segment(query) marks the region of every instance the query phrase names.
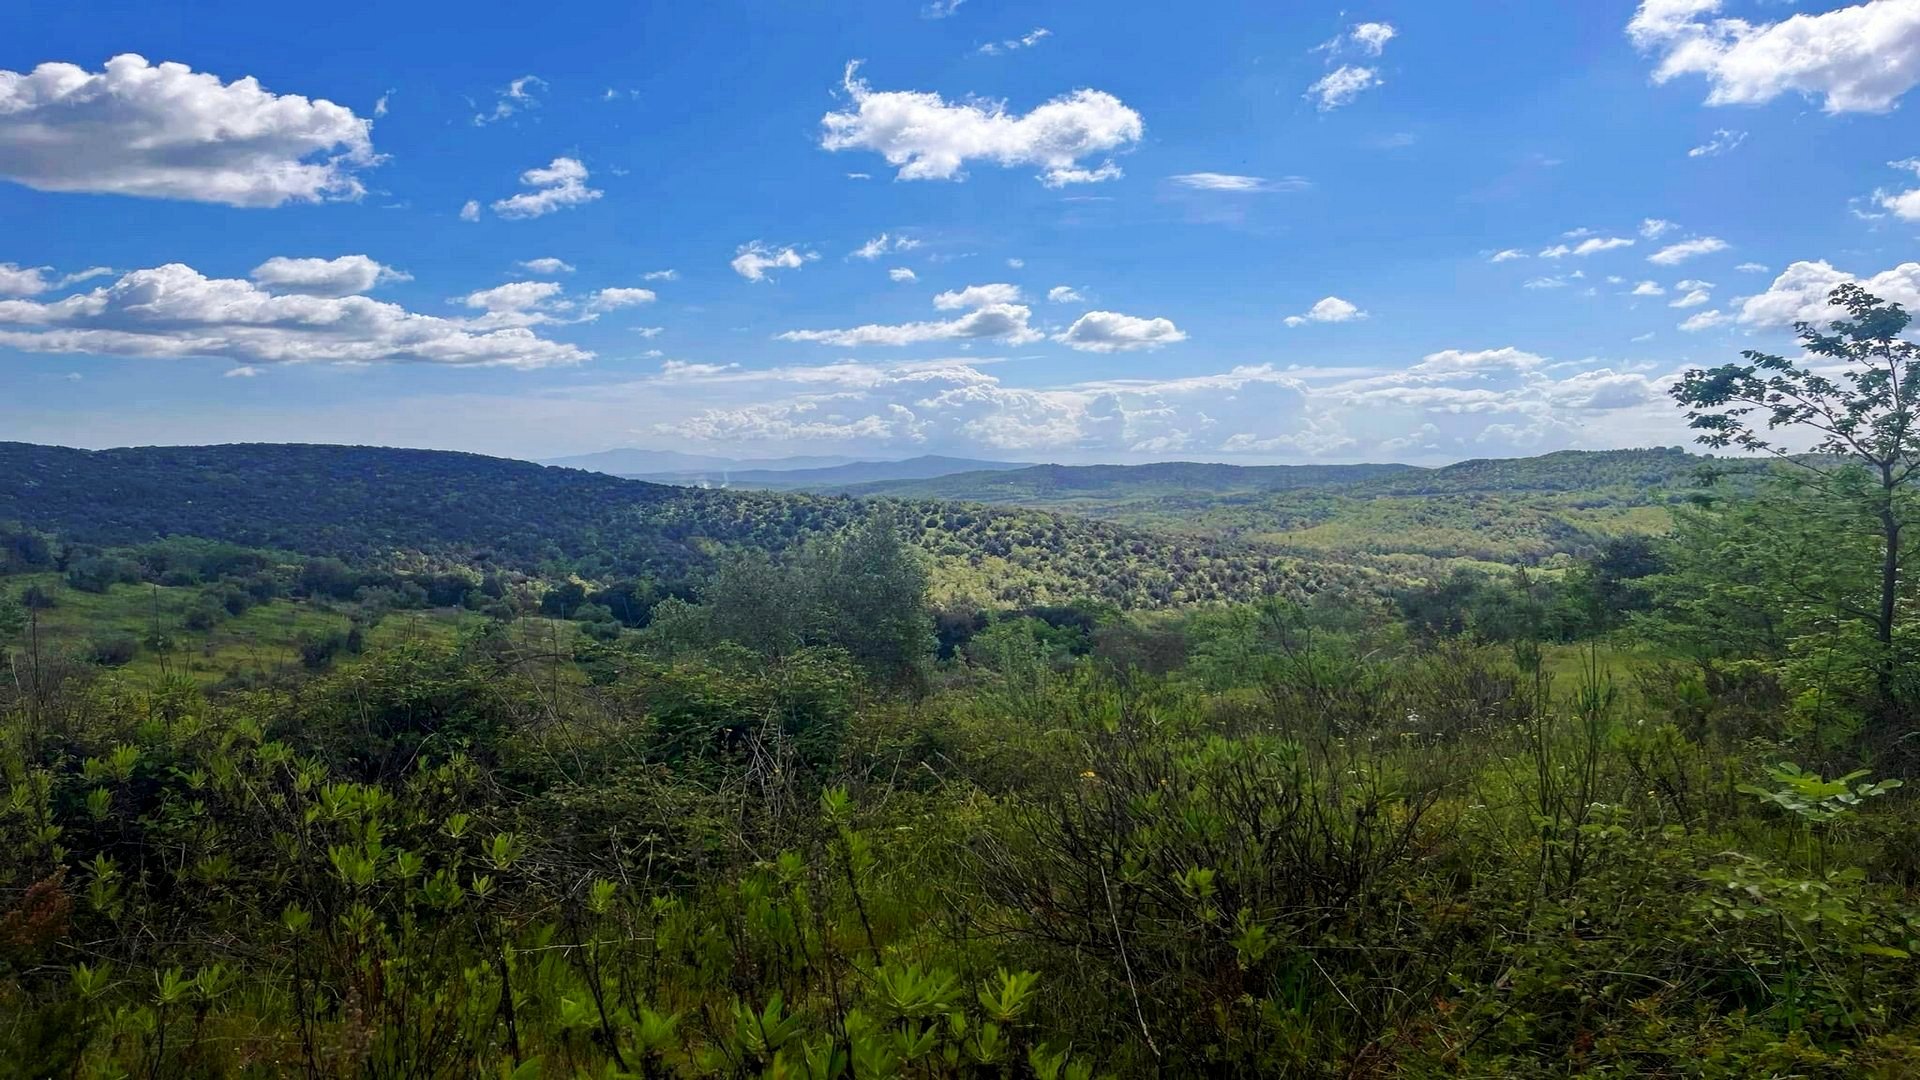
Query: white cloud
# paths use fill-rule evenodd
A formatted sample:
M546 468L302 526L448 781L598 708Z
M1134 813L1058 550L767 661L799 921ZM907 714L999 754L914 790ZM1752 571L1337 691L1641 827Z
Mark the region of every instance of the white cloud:
M1497 263L1522 259L1529 257L1525 252L1519 249L1511 248L1498 251L1489 257L1489 261Z
M1288 327L1298 327L1309 322L1330 323L1341 323L1366 318L1367 314L1349 301L1335 296L1328 296L1318 301L1304 314L1285 317L1284 322Z
M467 307L486 311L490 314L517 314L532 311L544 306L562 295L562 286L557 283L528 281L510 283L470 293L462 301Z
M483 322L427 316L363 296L327 297L273 293L248 280L210 279L182 264L131 271L110 285L48 303L0 300L0 346L35 352L163 358L195 357L231 360L242 364L411 362L531 368L588 361L593 355L572 345L542 339L526 326L495 328Z
M889 268L889 279L894 282L909 283L917 280L917 276L912 269L904 267Z
M1381 22L1366 22L1357 24L1352 29L1348 37L1354 44L1370 55L1379 56L1387 42L1396 36L1396 29L1389 24Z
M1083 315L1061 334L1056 335L1053 339L1079 351L1106 352L1152 349L1186 340L1187 335L1166 318L1144 318L1106 311L1093 311Z
M1121 455L1246 455L1306 459L1335 454L1345 458L1451 460L1541 452L1569 447L1618 447L1670 443L1684 436L1684 424L1663 394L1672 377L1588 360L1571 372L1537 354L1511 348L1433 352L1413 369L1282 368L1267 364L1181 377L1101 377L1042 388L1011 387L976 364L950 359L888 364L844 362L747 371L711 364L641 380L628 391L594 389L592 405L625 416L642 400L657 417L655 432L706 443L756 442L795 449L816 444L940 453L991 452L1045 453L1051 459L1111 460Z
M692 362L668 359L661 364L661 378L673 380L689 380L722 374L731 371L738 370L740 365L736 363L719 364Z
M380 284L412 280L411 275L383 265L365 255L349 255L331 259L274 257L254 268L249 277L274 293L293 293L322 297L340 297L365 293Z
M519 267L530 272L546 275L569 274L575 272L576 268L572 265L556 257L542 257L518 262Z
M1843 312L1828 305L1828 298L1834 287L1855 281L1868 292L1885 300L1899 303L1912 310L1920 307L1920 262L1909 262L1864 279L1837 269L1825 261L1799 261L1789 264L1764 292L1744 299L1738 317L1741 324L1765 327L1784 327L1803 321L1818 324L1845 316Z
M1639 296L1661 296L1665 294L1666 289L1653 280L1645 280L1637 283L1630 295Z
M491 205L496 214L507 219L524 219L540 217L566 207L579 205L599 199L604 192L586 187L589 171L579 160L567 157L557 157L547 166L526 170L520 178L522 184L536 189L495 201Z
M1306 97L1317 101L1317 107L1322 111L1330 111L1351 103L1364 90L1383 84L1375 68L1354 65L1342 65L1319 79L1308 88Z
M1733 321L1732 316L1725 315L1720 310L1716 309L1695 314L1679 324L1678 329L1687 332L1698 332L1719 327Z
M676 269L665 269L656 271L647 272L642 275L642 279L646 281L672 281L677 280L679 276Z
M1037 28L1020 37L985 43L979 47L978 52L985 55L996 55L1032 47L1051 35L1051 31L1045 28Z
M255 378L261 373L260 369L251 365L241 365L229 369L222 373L223 378Z
M251 77L228 82L177 63L151 64L132 53L113 56L97 74L68 63L45 63L24 74L0 69L0 177L43 191L102 193L258 207L359 198L365 190L355 171L379 163L370 139L372 122L331 101L267 92Z
M536 108L539 104L535 91L545 90L549 86L545 81L534 75L527 75L512 80L507 86L496 93L496 99L493 110L475 114L472 119L474 126L481 126L507 119L527 109Z
M962 310L994 305L1018 304L1023 300L1021 290L1015 285L1003 283L968 286L964 289L943 292L936 295L933 300L934 308L941 310Z
M857 76L858 61L849 64L842 84L854 108L823 116L822 148L832 151L863 149L881 154L903 180L962 180L969 161L986 161L1006 167L1038 166L1042 181L1050 187L1117 178L1120 169L1110 160L1091 170L1080 166L1081 159L1118 151L1139 142L1145 128L1139 115L1111 94L1084 88L1056 98L1023 115L1010 115L1002 102L978 101L952 105L936 93L904 91L875 92Z
M458 215L461 220L467 222L476 222L480 219L481 211L481 206L478 201L469 199L464 203Z
M1737 131L1726 129L1716 129L1709 140L1688 150L1688 156L1694 158L1716 156L1736 150L1745 140L1748 133L1744 131Z
M926 321L892 325L870 324L849 329L789 331L776 336L781 340L818 343L844 347L899 346L939 341L960 341L976 339L997 339L1010 344L1021 344L1037 340L1043 336L1029 327L1030 309L1020 304L990 298L990 290L1011 287L981 286L936 298L936 306L947 310L963 305L939 301L966 294L973 294L965 306L973 308L964 315L946 321Z
M883 232L854 251L848 257L873 260L889 252L899 252L912 250L921 246L921 241L910 237L896 236Z
M1047 293L1047 300L1052 303L1084 303L1084 296L1072 286L1061 285L1050 288Z
M1024 259L1017 257L1010 257L1005 260L1007 267L1014 269L1022 269L1025 265Z
M1650 240L1657 239L1678 226L1670 220L1655 218L1645 218L1641 224L1639 231L1641 237Z
M1169 181L1179 186L1195 190L1235 193L1258 193L1284 190L1291 191L1300 190L1310 186L1310 182L1301 177L1291 176L1275 180L1256 176L1210 172L1197 172L1170 176Z
M922 17L930 19L942 19L952 16L966 0L930 0L922 10Z
M659 335L664 332L664 327L657 326L632 327L630 330L644 338L650 339Z
M587 306L589 311L599 312L652 303L658 298L653 290L641 288L613 287L601 289L592 294Z
M0 263L0 296L31 296L44 292L53 287L45 275L49 267L21 267L13 263Z
M1711 295L1708 288L1693 288L1687 289L1687 283L1682 283L1679 287L1687 290L1684 295L1670 302L1669 307L1677 309L1684 309L1702 306L1711 301Z
M1763 273L1768 272L1770 268L1765 264L1754 262L1746 262L1737 265L1734 269L1741 272L1756 273Z
M1610 237L1606 238L1591 238L1584 240L1573 249L1574 256L1584 256L1615 249L1632 246L1637 242L1632 239L1619 237Z
M775 249L757 240L740 247L730 264L736 273L752 282L760 282L766 279L768 271L776 269L799 269L805 262L817 259L818 255L813 252L801 253L791 246Z
M1912 0L1873 0L1815 15L1795 14L1779 22L1758 24L1735 18L1714 18L1722 8L1721 0L1644 0L1626 29L1636 47L1660 57L1652 78L1660 84L1691 73L1705 76L1711 88L1706 102L1711 105L1762 104L1790 91L1821 100L1827 113L1886 112L1920 80L1920 4Z
M1536 290L1565 288L1570 283L1563 277L1553 276L1530 279L1522 284L1524 288Z
M1902 220L1920 222L1920 188L1902 191L1875 190L1874 201L1880 206ZM1905 170L1920 175L1920 157L1887 163L1889 167Z
M1715 253L1726 250L1731 246L1717 237L1704 237L1687 240L1667 246L1649 256L1647 261L1660 265L1675 265L1698 256Z
M1536 354L1509 346L1504 348L1470 351L1451 349L1428 354L1408 370L1420 374L1482 374L1492 372L1522 372L1535 370L1545 364L1545 359Z

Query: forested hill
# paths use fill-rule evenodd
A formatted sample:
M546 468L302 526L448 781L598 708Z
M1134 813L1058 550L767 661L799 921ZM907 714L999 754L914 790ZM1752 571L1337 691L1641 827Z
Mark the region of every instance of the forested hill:
M68 542L105 546L134 544L168 536L194 536L286 551L370 561L404 558L599 580L641 577L671 588L699 580L728 548L778 552L839 531L868 511L868 503L849 498L676 488L576 470L455 452L292 444L243 444L86 450L0 442L0 519L55 534ZM1120 526L1021 510L986 510L936 503L897 503L908 536L934 558L936 587L950 595L1024 603L1096 597L1126 606L1153 606L1307 590L1350 573L1331 569L1312 571L1248 548L1206 539L1160 537Z
M1040 466L1002 471L960 473L924 480L884 481L829 489L857 494L1027 505L1069 504L1087 500L1134 500L1164 496L1224 495L1318 490L1350 495L1397 495L1595 490L1620 485L1648 488L1673 488L1709 462L1740 469L1755 467L1753 462L1729 462L1693 455L1678 447L1611 451L1563 451L1527 458L1470 460L1437 468L1392 464L1244 466L1193 462L1164 462L1140 465Z
M1343 487L1378 478L1426 471L1413 466L1397 464L1247 466L1194 462L1162 462L1139 465L1040 465L1007 470L975 471L930 478L881 481L852 485L828 485L810 489L895 497L944 499L964 502L1034 504L1110 499L1136 499L1163 495L1203 493L1216 494L1253 493L1333 486Z

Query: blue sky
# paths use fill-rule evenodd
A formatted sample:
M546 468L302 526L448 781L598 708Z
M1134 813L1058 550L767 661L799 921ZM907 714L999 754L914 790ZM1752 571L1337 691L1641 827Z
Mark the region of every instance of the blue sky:
M561 4L530 18L523 5L335 4L320 12L243 4L29 4L0 15L0 437L77 445L254 440L373 442L539 457L629 445L741 456L955 454L1025 460L1425 461L1685 441L1664 386L1678 370L1788 345L1791 320L1820 317L1827 288L1854 277L1909 305L1920 301L1920 142L1910 90L1920 79L1920 0L1527 3L1165 4L872 0L860 3Z

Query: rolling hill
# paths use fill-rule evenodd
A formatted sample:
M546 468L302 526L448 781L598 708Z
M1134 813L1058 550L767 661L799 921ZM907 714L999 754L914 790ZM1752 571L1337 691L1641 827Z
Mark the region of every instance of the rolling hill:
M1356 561L1398 573L1426 576L1445 570L1435 562L1537 565L1589 552L1614 535L1663 532L1670 520L1666 507L1684 498L1703 465L1745 473L1766 467L1761 461L1705 458L1675 447L1640 450L1566 451L1527 458L1470 460L1435 469L1403 465L1246 466L1178 462L1131 466L1044 466L1001 472L960 474L922 481L873 483L837 489L859 495L938 499L1066 512L1165 533L1232 539L1318 559Z
M776 552L840 531L870 511L874 502L842 497L670 487L583 471L462 453L347 446L265 444L84 450L0 442L0 519L55 534L68 543L119 547L177 535L360 561L498 568L595 581L640 577L670 588L692 587L730 548ZM938 598L951 603L1028 604L1096 597L1125 607L1152 607L1351 584L1356 576L1337 567L1311 567L1251 547L1207 538L1156 535L1120 525L1014 508L989 509L907 499L885 504L932 561Z

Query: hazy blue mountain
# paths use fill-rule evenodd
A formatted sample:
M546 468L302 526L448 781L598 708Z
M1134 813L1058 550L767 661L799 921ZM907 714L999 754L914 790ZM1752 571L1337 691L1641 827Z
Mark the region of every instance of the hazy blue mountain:
M767 468L713 468L633 475L636 479L687 486L720 487L819 492L839 491L861 484L925 480L956 474L974 474L1031 468L1030 463L992 461L927 455L898 461L859 461L820 467Z
M756 459L738 459L720 456L634 448L616 448L609 450L542 460L540 464L574 468L626 477L689 474L734 470L776 471L829 467L852 463L855 459L844 456L802 456Z

